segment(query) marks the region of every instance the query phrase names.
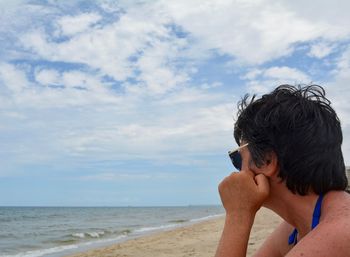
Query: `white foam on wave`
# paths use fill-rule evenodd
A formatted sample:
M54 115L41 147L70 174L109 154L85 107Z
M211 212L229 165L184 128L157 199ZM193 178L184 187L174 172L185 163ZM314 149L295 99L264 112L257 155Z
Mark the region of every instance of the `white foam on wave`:
M111 242L116 242L126 237L126 235L121 235L119 236L114 238L104 239L97 240L78 244L75 244L63 246L59 246L45 249L29 251L12 255L0 255L0 257L38 257L45 256L51 254L56 254L62 252L68 252L66 251L87 247L94 245L103 244ZM85 234L83 233L78 233L81 234Z
M172 224L170 225L163 225L152 227L145 227L135 230L136 233L142 233L151 231L167 229L177 227L180 225Z
M72 236L75 237L81 238L85 238L85 233L73 233Z
M0 255L0 257L37 257L44 256L44 255L56 253L71 249L75 249L79 247L76 245L68 245L66 246L59 246L46 249L38 250L28 251L21 253L13 255Z
M216 215L211 215L199 218L192 219L187 222L179 223L177 224L163 225L151 227L145 227L138 229L133 232L137 233L143 233L160 230L165 230L173 228L185 226L189 224L203 221L212 219L223 216L225 214L214 214Z
M214 214L216 215L211 215L199 218L192 219L189 221L194 222L198 222L212 219L224 216L224 214Z
M99 238L101 236L105 234L105 232L103 231L98 231L96 232L87 232L86 234L93 238Z
M104 235L106 233L103 231L96 231L94 232L90 232L80 233L76 233L70 234L74 237L81 238L91 237L92 238L99 238L99 237Z

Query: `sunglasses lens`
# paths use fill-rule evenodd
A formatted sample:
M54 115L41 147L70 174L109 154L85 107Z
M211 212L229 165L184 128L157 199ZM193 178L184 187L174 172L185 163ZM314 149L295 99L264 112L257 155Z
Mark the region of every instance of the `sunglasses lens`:
M239 152L240 151L236 151L234 152L229 155L232 162L234 166L237 170L241 170L242 162L241 156Z

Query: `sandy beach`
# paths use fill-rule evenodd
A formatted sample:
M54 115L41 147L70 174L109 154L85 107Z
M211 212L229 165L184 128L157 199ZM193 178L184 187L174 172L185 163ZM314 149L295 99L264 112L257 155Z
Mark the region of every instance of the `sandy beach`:
M185 257L189 256L206 257L210 257L214 256L219 239L220 238L224 222L224 217L215 219L168 231L159 232L151 235L145 236L110 246L92 250L82 253L70 255L70 257L147 257ZM250 237L247 256L251 256L259 247L263 242L269 233L281 222L281 218L266 208L262 208L257 214Z

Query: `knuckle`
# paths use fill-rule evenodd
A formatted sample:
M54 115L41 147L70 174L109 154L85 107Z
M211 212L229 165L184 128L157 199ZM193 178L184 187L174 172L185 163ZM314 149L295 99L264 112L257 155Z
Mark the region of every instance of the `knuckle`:
M228 181L228 177L227 177L223 179L220 183L218 187L220 193L227 187Z
M218 189L220 193L223 191L224 185L224 181L223 181L219 184Z

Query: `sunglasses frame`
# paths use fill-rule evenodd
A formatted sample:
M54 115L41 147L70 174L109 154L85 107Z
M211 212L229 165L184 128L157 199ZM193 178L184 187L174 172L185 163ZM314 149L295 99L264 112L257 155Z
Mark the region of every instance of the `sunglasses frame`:
M239 165L237 162L237 157L235 157L236 153L239 154L240 149L249 145L249 143L245 143L247 144L244 144L235 149L228 152L228 154L234 167L238 170L241 170L241 159ZM240 158L242 157L240 156L239 156Z

